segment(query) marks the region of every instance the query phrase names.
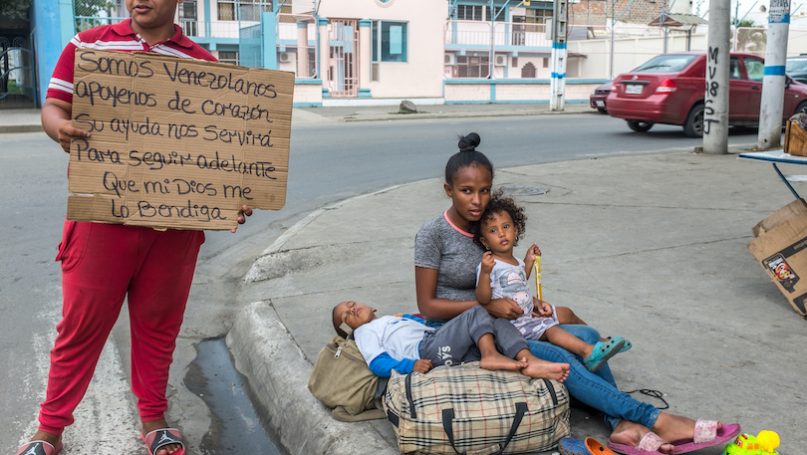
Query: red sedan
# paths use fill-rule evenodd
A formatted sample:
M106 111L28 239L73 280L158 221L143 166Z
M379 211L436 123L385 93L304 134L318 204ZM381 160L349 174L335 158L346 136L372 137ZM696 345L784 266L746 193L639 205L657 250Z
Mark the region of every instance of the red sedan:
M626 120L630 129L639 132L647 132L657 123L683 126L686 136L699 137L703 135L706 57L705 53L678 53L658 55L629 73L619 75L614 81L612 90L607 99L608 115ZM754 126L758 124L764 67L763 59L752 54L732 53L730 57L729 123L734 126ZM783 118L788 118L795 113L807 112L807 86L788 78L785 92Z
M590 106L595 109L599 112L603 114L607 114L606 100L611 90L613 83L609 82L604 84L599 85L590 96Z

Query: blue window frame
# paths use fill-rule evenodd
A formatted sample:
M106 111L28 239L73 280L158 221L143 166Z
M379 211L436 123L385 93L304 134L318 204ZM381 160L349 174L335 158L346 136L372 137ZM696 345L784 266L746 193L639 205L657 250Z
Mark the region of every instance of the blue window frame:
M407 62L408 24L404 22L380 21L374 21L372 29L372 41L373 39L372 58L373 62Z

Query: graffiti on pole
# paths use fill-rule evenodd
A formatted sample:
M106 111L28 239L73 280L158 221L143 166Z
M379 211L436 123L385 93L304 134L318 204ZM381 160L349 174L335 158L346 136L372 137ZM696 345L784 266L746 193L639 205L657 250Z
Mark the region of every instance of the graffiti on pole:
M710 133L712 124L719 122L713 104L718 95L720 88L720 83L716 76L717 76L719 60L719 48L710 46L707 55L707 61L706 96L704 109L703 122L703 134L706 135Z
M776 23L790 23L790 0L770 0L769 17L768 22L773 24Z

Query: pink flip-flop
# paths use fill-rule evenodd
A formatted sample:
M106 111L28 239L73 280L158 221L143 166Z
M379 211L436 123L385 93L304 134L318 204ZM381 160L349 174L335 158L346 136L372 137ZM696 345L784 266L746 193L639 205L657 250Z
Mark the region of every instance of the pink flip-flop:
M150 432L141 437L146 444L149 455L155 455L162 448L168 445L177 444L182 447L171 455L185 455L185 445L180 431L175 428L161 428Z
M675 447L674 453L677 454L689 453L709 447L726 444L738 436L741 432L741 428L739 424L723 424L716 421L701 420L697 420L695 426L694 438L689 440L684 440L676 441L672 443Z
M663 445L669 443L651 431L644 435L637 446L632 446L623 444L615 443L609 440L607 445L611 450L624 455L664 455L657 450Z
M48 442L43 440L32 440L17 449L16 455L56 455L60 453L63 447L61 442L57 443L55 446Z

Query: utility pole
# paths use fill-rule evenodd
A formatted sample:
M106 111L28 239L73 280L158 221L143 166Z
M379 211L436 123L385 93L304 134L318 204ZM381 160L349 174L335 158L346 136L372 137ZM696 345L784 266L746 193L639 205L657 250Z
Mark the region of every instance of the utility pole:
M705 153L724 154L728 152L729 81L730 56L729 50L730 42L730 5L728 1L710 1L709 20L705 102L703 109L703 149Z
M489 0L488 5L489 10L490 32L489 64L489 79L494 79L495 62L495 23L501 14L503 14L509 5L510 0L505 0L501 7L494 13L494 0ZM503 33L503 45L508 45L508 39Z
M783 116L784 93L786 82L785 70L790 18L790 0L770 0L767 42L765 56L765 65L760 107L760 115L757 148L763 150L779 147L781 138L781 123Z
M611 0L611 31L610 35L609 58L609 79L613 81L615 71L614 67L615 43L615 28L616 24L615 9L616 0Z
M568 0L556 0L553 2L552 35L552 51L551 55L552 63L551 84L550 111L563 111L565 107L565 88L567 53L567 40Z
M494 73L495 65L494 67L495 53L495 25L494 4L494 0L489 0L488 5L488 11L490 26L490 37L489 60L489 73L488 78L492 80L494 77Z

